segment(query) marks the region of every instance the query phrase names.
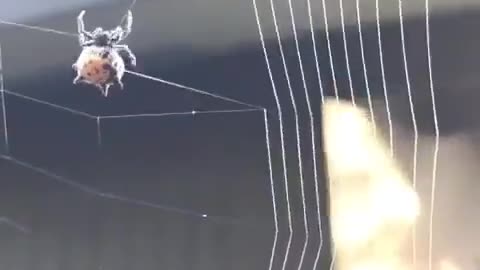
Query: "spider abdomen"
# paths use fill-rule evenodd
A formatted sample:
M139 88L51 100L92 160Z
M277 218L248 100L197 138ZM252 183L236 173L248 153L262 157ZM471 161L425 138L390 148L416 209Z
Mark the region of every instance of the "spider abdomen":
M115 49L103 47L89 46L91 47L85 47L74 65L78 75L81 77L84 82L96 85L105 85L112 84L117 79L121 80L125 71L125 66L123 60Z

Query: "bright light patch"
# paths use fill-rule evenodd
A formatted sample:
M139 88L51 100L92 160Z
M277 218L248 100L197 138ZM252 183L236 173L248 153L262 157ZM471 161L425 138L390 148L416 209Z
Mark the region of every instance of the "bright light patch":
M414 270L410 256L404 257L405 254L411 254L411 236L412 229L420 212L420 206L419 199L411 184L411 180L407 178L391 156L388 148L381 137L375 138L372 126L365 112L354 107L349 103L327 101L323 108L325 149L327 153L327 157L330 186L330 207L332 231L336 252L336 269L341 270ZM438 266L437 270L460 270L449 261L442 261Z

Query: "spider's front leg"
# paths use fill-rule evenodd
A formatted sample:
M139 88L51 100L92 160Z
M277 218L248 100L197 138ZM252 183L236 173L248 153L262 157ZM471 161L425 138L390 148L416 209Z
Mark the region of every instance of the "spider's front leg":
M86 32L83 19L85 12L85 10L82 10L77 17L77 30L78 34L90 34Z
M114 47L123 59L127 67L132 67L133 69L136 65L136 57L127 45L120 45L116 44L118 45L114 45Z
M125 18L125 23L122 22L121 28L120 28L122 32L120 40L122 40L126 38L131 32L132 30L133 16L131 10L128 10L128 11L124 18Z
M85 47L93 45L95 42L95 40L89 40L87 41L83 40L83 43L81 40L80 45L83 47Z
M85 30L84 21L83 22L83 17L85 13L85 10L82 10L78 16L77 19L77 29L79 36L79 41L80 45L84 46L83 44L86 42L87 38L90 39L94 38L93 37L93 35L89 32Z
M75 85L80 83L84 81L83 75L82 77L79 73L74 79L73 81L73 85L74 83Z

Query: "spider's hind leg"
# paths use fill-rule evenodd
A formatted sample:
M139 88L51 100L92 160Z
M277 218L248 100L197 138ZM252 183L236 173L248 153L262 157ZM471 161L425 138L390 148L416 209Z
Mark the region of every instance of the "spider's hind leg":
M123 83L118 79L114 79L113 81L109 83L102 86L103 87L102 92L104 96L104 97L108 97L109 93L109 89L110 90L112 86L117 86L121 89L123 89Z
M106 65L105 68L108 68L110 72L111 76L110 78L108 87L113 86L119 86L117 87L121 90L123 90L124 86L121 80L121 78L118 74L118 73L119 72L109 65Z
M134 69L136 66L136 57L128 46L129 45L117 45L119 44L113 46L124 61L127 68L128 69Z
M116 75L113 79L113 84L117 86L118 86L119 89L122 90L124 89L124 85L120 78Z
M108 95L109 86L105 84L95 84L95 86L102 94L102 96L107 97Z
M82 75L78 74L74 79L73 81L73 85L74 83L75 85L80 83L84 81L84 77Z
M103 93L105 97L108 97L110 86L111 88L112 84L106 84L104 87L104 91Z

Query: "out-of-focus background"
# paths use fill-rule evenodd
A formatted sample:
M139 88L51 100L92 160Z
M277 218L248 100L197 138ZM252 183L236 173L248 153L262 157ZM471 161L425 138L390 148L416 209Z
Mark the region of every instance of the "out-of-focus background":
M0 215L25 226L29 232L22 233L7 225L0 226L0 265L7 269L262 269L268 268L274 231L263 113L259 112L109 119L101 122L102 148L97 147L97 121L13 95L5 95L10 155L44 170L106 192L217 217L221 222L101 198L6 160L0 160ZM138 58L137 71L171 81L268 108L277 205L279 213L280 231L274 269L281 267L287 238L286 215L279 130L273 93L260 42L252 1L150 1L138 0L133 9L133 32L126 41ZM480 13L478 1L457 1L431 0L431 39L433 75L441 131L434 238L436 257L452 256L465 269L473 269L473 260L478 254L478 220L476 216L478 143L477 103L479 98L477 73ZM74 37L0 24L0 39L5 90L98 116L174 112L240 109L237 105L128 74L124 77L125 91L114 91L107 100L91 87L72 85L73 73L71 65L81 51ZM428 209L431 184L433 141L432 108L428 76L424 1L403 1L408 68L419 130L418 188L423 208ZM130 5L130 1L63 1L3 0L0 10L0 20L21 23L75 33L77 15L84 8L87 29L116 27ZM387 87L393 119L395 155L407 176L411 177L413 152L412 129L401 43L397 0L379 4ZM257 5L285 121L290 192L293 207L295 231L287 269L296 269L303 244L302 209L292 108L276 38L269 1L258 0ZM316 228L315 195L307 108L292 31L287 0L274 2L291 80L300 110L307 201L312 240L303 263L306 270L312 268L319 237ZM377 121L388 140L375 15L375 0L361 1L360 8L369 87L373 94ZM319 153L324 152L321 140L320 94L306 1L292 1L308 90L313 103ZM351 74L356 97L365 105L366 90L360 51L355 1L345 0L343 4ZM339 1L326 1L335 73L341 97L350 101L350 89L344 51ZM313 23L322 83L326 95L333 96L334 90L325 33L322 1L312 1ZM420 221L420 253L425 256L426 226ZM324 196L326 177L319 154L321 190ZM325 246L321 268L328 264L330 254ZM322 207L328 199L322 196Z

